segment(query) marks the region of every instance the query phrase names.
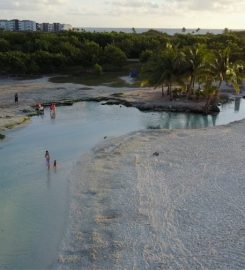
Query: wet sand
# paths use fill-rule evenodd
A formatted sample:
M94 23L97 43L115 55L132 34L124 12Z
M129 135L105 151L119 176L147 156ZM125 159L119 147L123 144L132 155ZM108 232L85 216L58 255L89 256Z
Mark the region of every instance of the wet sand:
M59 260L59 269L199 269L245 269L245 184L244 180L245 170L244 162L245 158L245 120L226 126L208 129L192 130L178 130L140 131L118 138L110 140L94 148L92 152L78 163L73 175L73 196L70 215L70 224Z

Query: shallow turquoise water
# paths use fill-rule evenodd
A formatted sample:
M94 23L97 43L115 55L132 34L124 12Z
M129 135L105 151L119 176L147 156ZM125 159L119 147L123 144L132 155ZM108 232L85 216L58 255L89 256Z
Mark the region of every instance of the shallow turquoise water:
M245 100L240 100L223 106L220 114L216 116L205 116L194 114L160 113L143 113L134 108L126 108L122 106L104 106L98 103L78 103L70 107L58 107L56 119L50 119L49 112L45 111L45 116L33 117L30 123L26 126L7 133L7 139L0 143L0 269L47 269L55 265L58 248L64 232L67 210L69 177L73 167L81 155L85 153L96 144L103 141L105 137L117 136L141 129L152 128L197 128L223 124L244 118L245 114ZM46 149L49 150L52 160L57 159L58 167L56 171L52 168L49 172L45 166L44 154Z

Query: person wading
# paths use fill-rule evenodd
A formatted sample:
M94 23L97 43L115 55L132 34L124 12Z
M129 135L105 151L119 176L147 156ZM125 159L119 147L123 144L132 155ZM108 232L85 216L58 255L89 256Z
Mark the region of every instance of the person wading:
M15 93L14 100L15 100L15 104L18 104L18 93Z
M48 150L46 150L45 154L46 164L47 168L48 167L49 170L50 168L50 156Z

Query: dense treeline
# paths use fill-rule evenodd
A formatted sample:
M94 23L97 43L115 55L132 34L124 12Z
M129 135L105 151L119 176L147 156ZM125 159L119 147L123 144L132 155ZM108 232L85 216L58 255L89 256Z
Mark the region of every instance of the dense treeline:
M154 55L166 50L167 44L171 44L180 50L186 50L202 44L207 50L216 51L223 50L229 46L231 52L230 57L231 61L244 60L245 56L245 40L243 35L237 35L230 33L219 35L208 34L204 35L178 34L172 36L152 30L142 34L132 33L93 33L89 32L77 33L73 32L53 33L21 32L17 33L2 31L0 33L0 74L42 74L62 71L68 67L79 66L85 71L94 71L99 73L103 70L117 70L122 68L128 58L140 58L141 62L146 62Z
M154 37L143 35L120 33L92 33L88 32L80 33L69 32L57 33L36 33L30 32L25 33L21 32L17 33L1 31L0 34L0 74L34 74L55 72L60 71L69 66L82 66L86 72L95 69L96 71L104 69L110 70L120 69L125 63L128 58L138 58L142 52L148 49L153 50L166 42L167 38L163 36Z

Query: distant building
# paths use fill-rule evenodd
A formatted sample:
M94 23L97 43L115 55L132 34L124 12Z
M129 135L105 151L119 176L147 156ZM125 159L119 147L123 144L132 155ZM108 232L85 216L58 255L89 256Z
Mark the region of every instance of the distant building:
M0 20L0 29L1 29L9 31L36 31L51 32L55 32L72 30L72 26L69 24L51 23L53 24L47 23L42 23L40 24L30 20L22 20L15 19L11 20Z
M36 22L28 20L25 20L21 21L17 19L12 19L14 20L0 20L0 28L5 30L12 31L36 31Z
M37 30L36 26L36 22L28 20L21 20L23 21L19 21L19 31L35 31Z
M9 21L5 20L0 20L0 29L8 30L7 29L7 22Z
M41 31L41 24L37 23L36 24L36 29L37 31Z
M41 23L40 26L40 30L46 32L48 32L49 26L48 28L49 23Z
M40 24L40 30L46 32L54 32L67 31L72 29L72 25L68 24L52 23L54 24L47 23L44 23Z
M59 23L53 23L53 30L54 32L58 32L62 30L62 25Z
M19 31L19 22L21 22L17 19L14 19L7 22L7 29L5 30L14 31Z

